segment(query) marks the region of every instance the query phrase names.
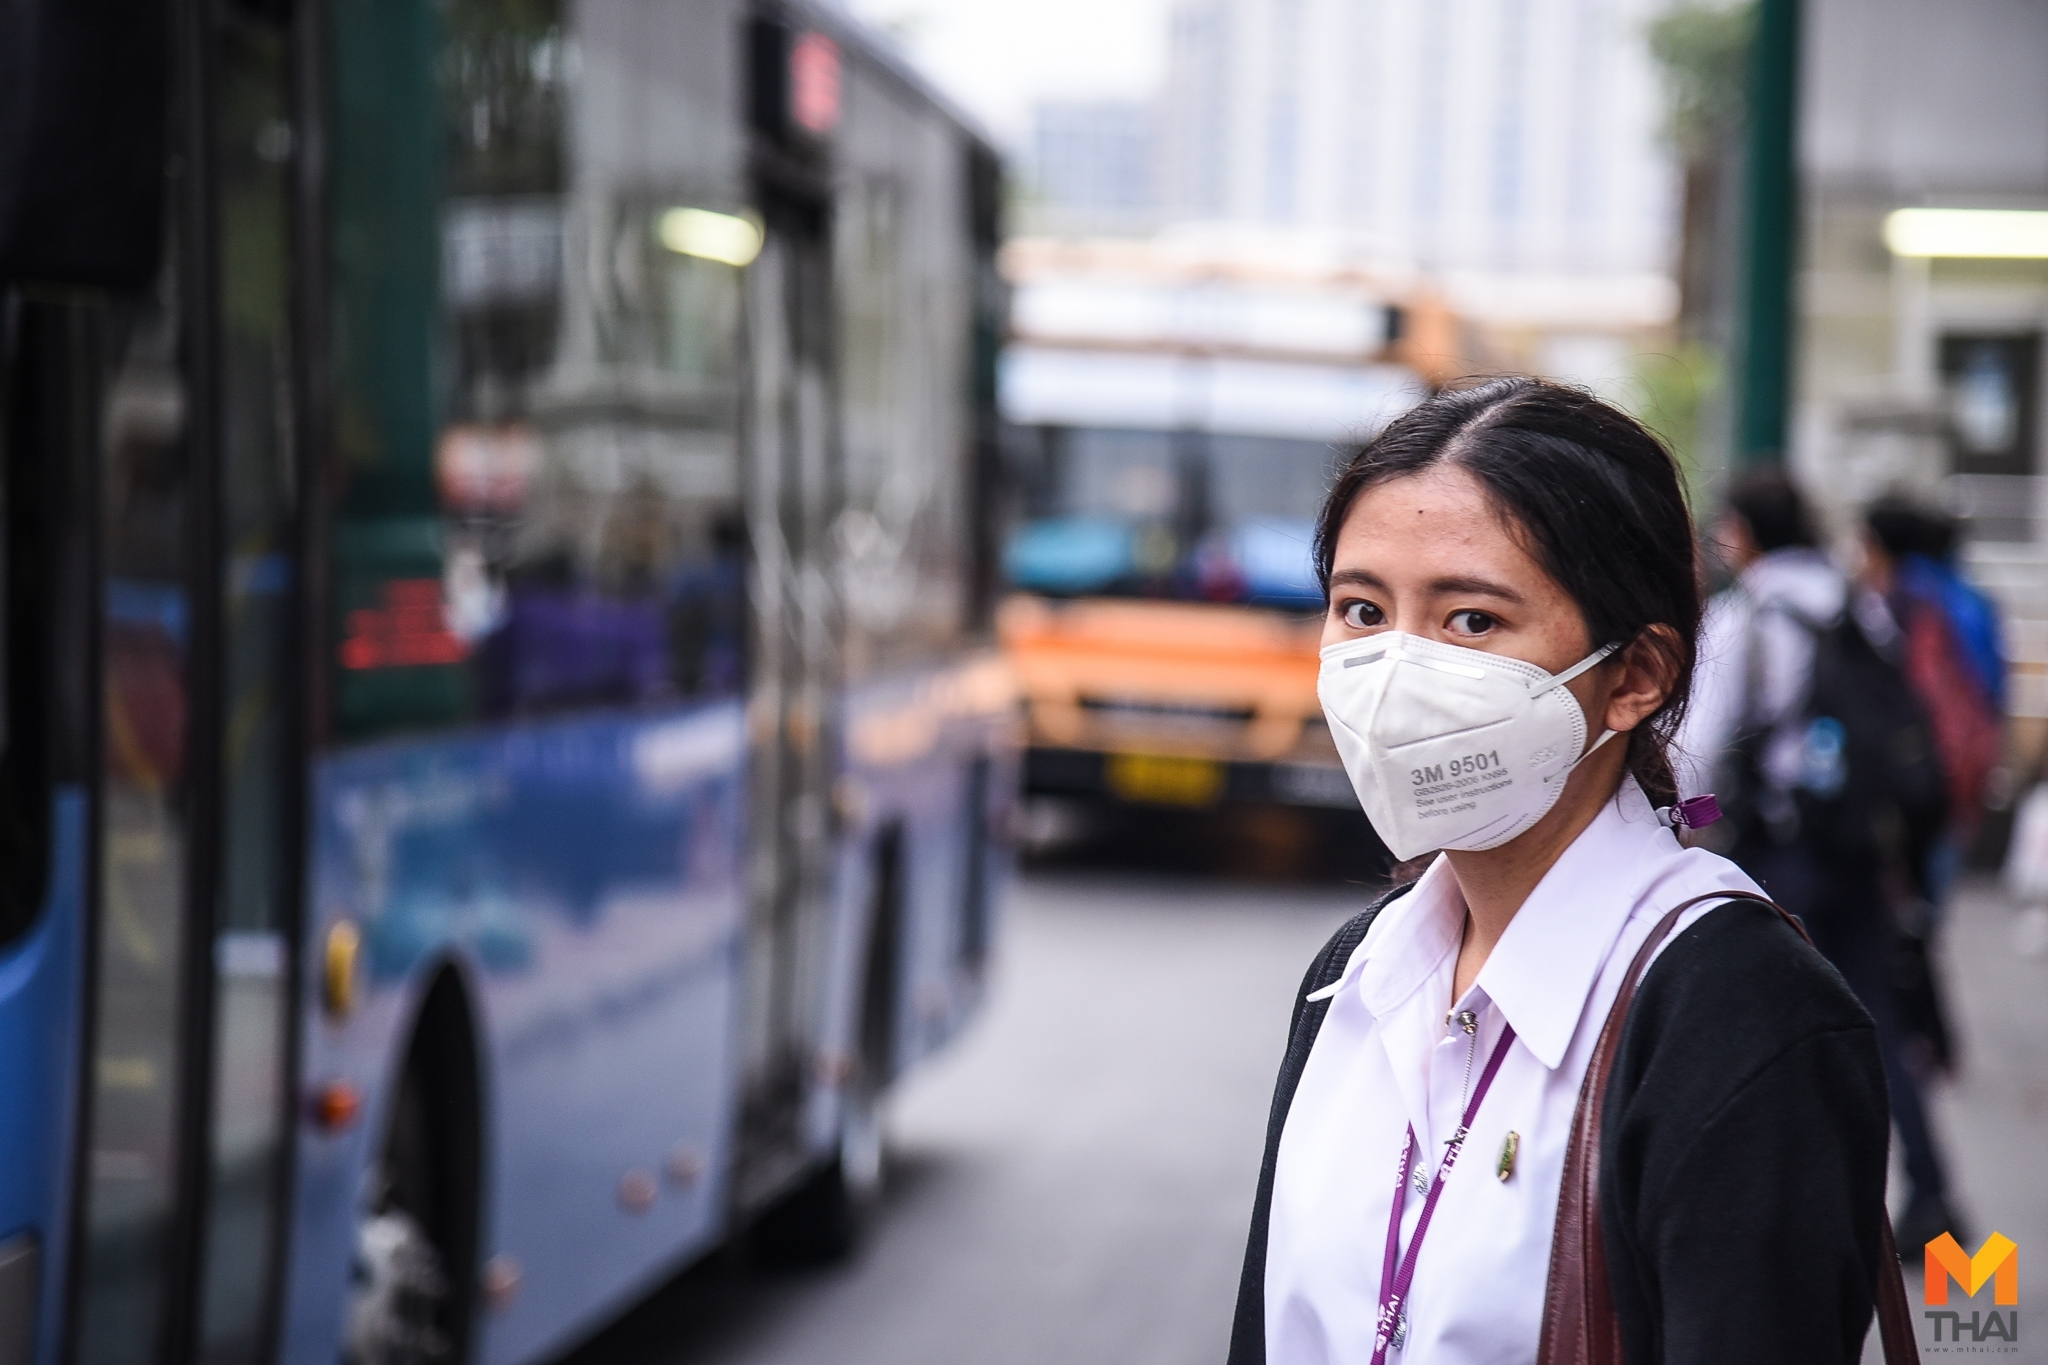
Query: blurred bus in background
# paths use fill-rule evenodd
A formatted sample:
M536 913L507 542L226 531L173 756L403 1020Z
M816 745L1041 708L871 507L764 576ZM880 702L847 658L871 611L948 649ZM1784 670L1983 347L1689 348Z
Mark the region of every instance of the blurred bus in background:
M1023 506L1003 566L1012 592L1001 610L1000 635L1024 690L1028 735L1026 791L1036 797L1197 810L1239 801L1358 812L1315 697L1322 596L1312 564L1313 521L1343 452L1460 368L1457 323L1433 298L1279 243L1191 232L1142 241L1015 240L1004 249L1005 273L1016 288L1001 393L1009 457Z
M88 15L37 0L0 71L38 75L0 119L0 536L4 536L4 747L0 759L0 1362L518 1362L554 1355L704 1250L749 1227L770 1250L810 1257L844 1249L879 1175L878 1099L891 1080L957 1030L983 991L1016 777L1012 686L992 643L999 164L986 143L836 15L747 0L394 0L339 4L111 0Z

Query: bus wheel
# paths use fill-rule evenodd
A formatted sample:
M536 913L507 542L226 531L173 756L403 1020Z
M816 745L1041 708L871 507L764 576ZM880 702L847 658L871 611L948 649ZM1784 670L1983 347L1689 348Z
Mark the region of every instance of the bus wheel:
M441 1256L418 1222L402 1210L392 1209L366 1217L358 1227L344 1357L349 1365L422 1365L447 1359L449 1344L438 1325L449 1286Z
M882 1128L877 1098L872 1087L856 1079L843 1092L839 1140L830 1160L761 1216L753 1228L748 1242L755 1257L767 1265L787 1267L819 1265L844 1259L856 1251L881 1195L884 1161Z
M446 970L428 993L393 1101L389 1130L373 1177L371 1196L359 1217L343 1356L348 1365L435 1365L466 1360L474 1293L479 1196L478 1159L480 1133L475 1038L459 978Z

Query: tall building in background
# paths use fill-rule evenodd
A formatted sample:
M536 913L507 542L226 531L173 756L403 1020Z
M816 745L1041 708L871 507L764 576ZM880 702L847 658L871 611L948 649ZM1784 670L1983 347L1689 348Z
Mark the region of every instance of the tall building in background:
M1182 0L1173 14L1161 123L1162 199L1175 217L1257 222L1358 234L1375 256L1429 270L1495 274L1664 275L1671 269L1674 190L1670 157L1657 140L1661 101L1643 35L1661 0Z
M1148 105L1117 101L1046 101L1034 107L1029 177L1032 194L1040 213L1063 225L1099 230L1150 227L1156 215L1154 113Z

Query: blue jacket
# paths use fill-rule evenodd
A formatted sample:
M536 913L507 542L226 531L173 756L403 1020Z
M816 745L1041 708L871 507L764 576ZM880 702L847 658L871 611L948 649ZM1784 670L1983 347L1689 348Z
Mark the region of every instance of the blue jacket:
M1899 585L1905 593L1935 606L1947 617L1961 646L1964 660L1995 710L2004 710L2007 688L2007 672L1997 608L1990 598L1958 572L1954 565L1917 554L1904 555L1898 567Z

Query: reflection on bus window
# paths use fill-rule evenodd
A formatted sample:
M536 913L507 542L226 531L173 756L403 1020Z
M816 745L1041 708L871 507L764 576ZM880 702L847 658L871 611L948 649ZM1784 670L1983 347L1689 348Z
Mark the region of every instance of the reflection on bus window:
M585 67L584 49L568 36L559 0L454 0L445 7L440 60L378 27L391 19L358 7L336 14L349 59L337 70L338 101L411 101L434 141L363 114L339 123L335 159L338 318L344 383L337 436L349 486L335 541L338 608L332 628L336 733L341 737L591 707L660 705L736 695L741 680L744 628L740 486L733 417L740 270L760 243L719 148L692 144L692 128L723 129L730 119L676 120L663 174L617 185L601 149L625 138L632 104ZM437 220L439 252L420 254L414 225Z
M90 1364L148 1359L167 1290L165 1261L178 1162L176 1113L183 946L186 930L188 656L191 614L185 590L189 448L172 287L168 282L130 319L126 354L106 399L102 510L106 577L102 624L103 784L100 803L100 885L86 1181L82 1224L85 1298L77 1315L76 1359Z
M834 260L846 501L833 532L846 584L846 670L851 679L928 662L955 648L967 624L969 575L964 553L969 500L963 455L974 436L954 395L969 391L973 341L966 326L976 266L961 228L969 209L962 199L958 145L936 128L907 94L861 64L843 73L849 111L838 148L841 166L834 216Z

